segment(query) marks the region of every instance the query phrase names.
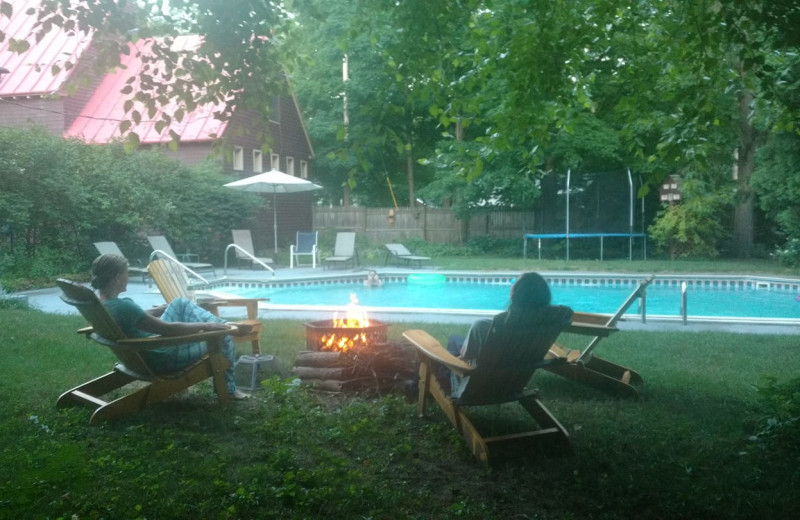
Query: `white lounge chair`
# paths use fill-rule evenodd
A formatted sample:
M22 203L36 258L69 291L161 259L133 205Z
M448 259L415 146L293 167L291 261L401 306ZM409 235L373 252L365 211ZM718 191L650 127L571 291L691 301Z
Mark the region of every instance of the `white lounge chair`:
M147 239L155 253L162 252L161 256L165 255L170 259L178 262L193 271L211 271L216 277L215 269L213 265L209 263L203 263L197 262L198 255L189 253L180 255L176 255L165 236L148 236ZM193 259L196 261L191 261Z
M237 262L241 263L242 262L249 263L252 269L260 262L267 264L273 264L274 262L272 258L266 257L257 257L255 254L252 238L250 230L243 230L232 230L233 242L237 247L235 250ZM243 253L243 249L247 254Z
M337 235L333 255L325 259L324 267L333 264L343 264L345 265L349 262L353 262L354 267L360 264L355 246L356 232L339 232Z
M387 251L385 265L388 265L389 260L393 259L398 263L405 262L405 265L411 266L416 261L419 267L421 267L423 262L428 262L432 259L430 257L413 255L403 244L392 243L394 244L384 244Z

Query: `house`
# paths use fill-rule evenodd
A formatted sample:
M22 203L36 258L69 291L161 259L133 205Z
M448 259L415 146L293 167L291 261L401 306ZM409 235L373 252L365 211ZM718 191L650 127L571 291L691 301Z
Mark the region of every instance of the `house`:
M166 128L156 124L162 112L172 114L177 105L162 106L154 117L147 117L147 111L135 105L143 115L142 120L122 133L120 123L131 118L125 104L129 96L121 92L132 80L135 89L136 77L144 65L143 60L153 42L145 39L130 44L130 52L121 56L122 67L101 76L92 76L93 54L91 37L54 28L38 43L30 39L31 47L20 54L8 49L10 40L28 39L34 29L35 16L25 12L40 5L40 0L22 0L15 3L11 19L3 19L5 38L0 44L0 67L9 71L0 75L0 126L28 127L37 125L46 127L52 133L100 145L124 138L128 132L136 132L141 148L156 147L190 166L212 158L220 162L223 168L236 178L246 177L272 168L304 178L311 178L314 154L296 98L292 95L277 96L264 102L272 106L268 123L256 112L237 108L234 97L229 104L211 103L186 112L179 122L175 117ZM279 243L288 245L294 241L295 231L312 229L312 194L306 193L282 196L277 199ZM266 197L262 213L255 221L241 223L252 230L256 250L267 249L273 242L272 199ZM175 39L172 50L189 50L202 42L199 36L182 36ZM167 146L175 133L180 137L180 145L173 149ZM214 116L224 111L230 116L223 121ZM68 61L76 65L67 67Z

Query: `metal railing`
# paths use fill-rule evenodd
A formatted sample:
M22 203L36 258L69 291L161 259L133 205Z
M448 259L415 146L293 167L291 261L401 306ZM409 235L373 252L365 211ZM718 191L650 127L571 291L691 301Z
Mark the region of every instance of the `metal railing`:
M161 250L155 250L150 254L149 258L151 262L154 258L160 257L166 259L175 263L186 273L188 273L192 276L203 282L204 284L208 285L209 281L191 269L186 266L178 260L170 255Z
M227 276L227 272L229 252L233 247L237 253L241 253L245 257L262 266L266 269L272 272L273 278L275 275L275 271L265 263L248 252L241 247L235 244L229 244L226 248L224 255L224 275Z

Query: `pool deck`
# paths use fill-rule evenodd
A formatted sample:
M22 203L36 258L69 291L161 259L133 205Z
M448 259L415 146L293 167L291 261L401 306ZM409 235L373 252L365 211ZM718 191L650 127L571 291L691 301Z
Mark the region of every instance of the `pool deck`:
M637 318L627 318L618 322L617 326L623 330L661 331L665 330L689 332L710 331L724 331L742 333L777 334L800 334L800 324L741 322L726 320L700 320L690 317L686 325L680 318L652 316L648 315L646 323ZM212 282L227 278L239 281L291 280L309 278L363 275L365 279L368 272L373 269L381 276L421 271L405 268L365 266L345 269L327 269L306 267L293 269L282 267L277 268L274 275L264 270L236 269L228 268L225 273L220 267L215 278L200 274ZM364 307L369 316L389 323L404 322L418 322L468 324L478 318L492 315L490 311L440 312L410 312L400 309L381 310ZM344 308L345 301L341 307L293 306L273 306L268 303L262 305L259 315L263 320L278 319L316 320L331 318L333 313ZM21 292L14 295L25 298L31 306L44 312L58 314L76 314L75 309L61 301L59 288L52 288ZM125 296L130 297L145 308L161 304L165 301L152 281L142 282L141 277L131 276ZM242 310L228 309L224 316L238 317ZM589 275L601 275L610 273L585 273Z

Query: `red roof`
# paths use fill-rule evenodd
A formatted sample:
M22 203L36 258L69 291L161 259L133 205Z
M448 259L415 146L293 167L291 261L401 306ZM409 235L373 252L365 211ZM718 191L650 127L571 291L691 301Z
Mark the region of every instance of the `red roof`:
M126 56L122 56L122 67L104 77L89 101L71 126L65 133L65 137L78 137L88 142L105 143L122 136L119 129L120 121L131 119L131 113L125 113L124 105L130 96L120 93L131 77L136 77L143 65L140 53L147 53L154 40L141 40L135 44L130 44L131 52ZM211 141L223 134L227 126L227 122L216 119L213 113L225 110L225 103L214 103L201 106L192 112L187 112L180 122L173 120L169 127L157 133L155 125L162 113L174 114L179 105L173 101L162 107L150 119L143 104L134 101L133 110L138 110L142 116L142 122L131 127L131 131L136 132L142 144L166 143L171 140L170 129L180 136L182 142ZM184 36L176 38L172 50L179 50L196 48L200 42L199 36ZM131 84L136 92L138 79Z
M66 31L54 26L37 44L32 37L37 15L27 15L26 10L39 8L40 0L13 0L13 13L10 19L0 16L0 28L5 34L5 38L0 44L0 67L7 68L10 72L0 76L0 97L17 96L33 96L59 93L61 88L68 79L74 69L66 70L63 65L68 61L76 62L91 43L91 35ZM10 39L25 40L30 37L31 48L20 54L8 50ZM54 67L61 68L54 74Z

